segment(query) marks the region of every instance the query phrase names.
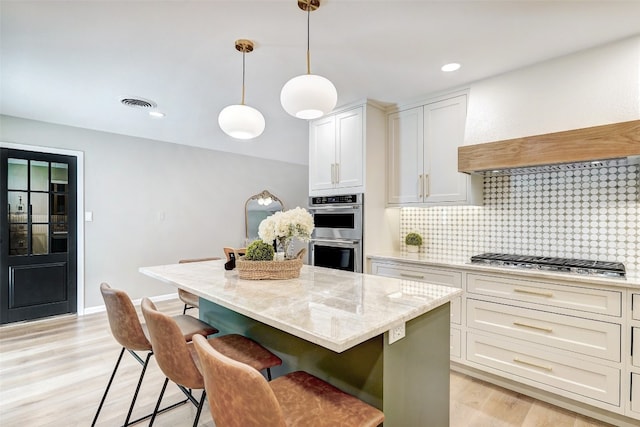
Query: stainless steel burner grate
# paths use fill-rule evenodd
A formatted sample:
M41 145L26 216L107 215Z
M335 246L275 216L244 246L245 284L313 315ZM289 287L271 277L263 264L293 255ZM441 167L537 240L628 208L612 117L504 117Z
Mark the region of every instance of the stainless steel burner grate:
M470 257L473 264L481 264L523 268L559 272L565 272L586 275L594 275L606 277L625 277L626 273L624 265L618 262L610 262L591 260L576 259L549 257L518 255L495 253L485 253Z

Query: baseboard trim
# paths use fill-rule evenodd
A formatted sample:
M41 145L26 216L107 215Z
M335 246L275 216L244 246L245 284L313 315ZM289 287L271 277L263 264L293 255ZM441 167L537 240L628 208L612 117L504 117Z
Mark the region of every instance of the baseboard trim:
M82 315L94 314L95 313L106 312L106 305L99 305L101 306L86 307ZM148 297L154 302L170 300L179 298L177 293L170 293L172 294L158 295L160 296ZM142 298L138 299L132 301L135 306L140 306Z

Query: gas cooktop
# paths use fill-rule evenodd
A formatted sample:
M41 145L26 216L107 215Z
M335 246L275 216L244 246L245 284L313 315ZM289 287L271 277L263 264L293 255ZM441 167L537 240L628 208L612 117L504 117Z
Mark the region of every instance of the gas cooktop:
M525 269L540 270L556 272L564 272L585 275L592 275L606 277L624 278L626 274L624 264L617 262L608 262L591 260L560 258L553 257L529 256L494 253L486 253L478 255L471 256L471 263L497 266L516 267Z

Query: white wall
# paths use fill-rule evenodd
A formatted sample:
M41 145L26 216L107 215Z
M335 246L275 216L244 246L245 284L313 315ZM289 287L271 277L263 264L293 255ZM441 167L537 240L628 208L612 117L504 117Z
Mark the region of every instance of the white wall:
M632 120L640 119L640 35L629 39L548 61L471 84L466 130L465 144L474 144Z
M209 256L224 256L223 246L242 246L244 239L244 205L247 198L267 188L282 200L286 208L307 206L308 168L304 166L173 144L5 116L0 116L0 141L20 144L59 148L84 152L85 188L85 211L93 211L93 221L85 223L85 307L95 307L103 304L98 285L104 281L127 291L132 299L174 293L176 289L140 274L137 268L144 266L173 263L179 259Z

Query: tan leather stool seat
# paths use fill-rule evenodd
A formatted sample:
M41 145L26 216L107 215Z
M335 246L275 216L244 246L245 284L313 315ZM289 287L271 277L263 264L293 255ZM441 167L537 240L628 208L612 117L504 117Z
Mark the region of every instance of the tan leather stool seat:
M303 371L296 371L272 380L269 384L282 410L286 426L314 426L318 427L346 425L355 426L377 426L384 421L384 416L381 411L350 395L320 379Z
M193 344L199 356L212 415L217 427L258 427L267 426L274 427L297 426L303 427L376 426L385 421L383 412L344 392L324 381L305 372L299 371L288 374L268 382L256 371L247 365L232 359L219 352L202 337L194 337Z
M196 295L182 289L178 289L178 293L179 299L189 306L194 307L199 307L199 297Z
M210 338L207 340L209 344L218 351L226 356L250 366L259 371L282 364L282 360L278 357L253 340L237 334L230 334L222 336ZM198 370L202 372L199 358L195 349L190 342L188 346Z

